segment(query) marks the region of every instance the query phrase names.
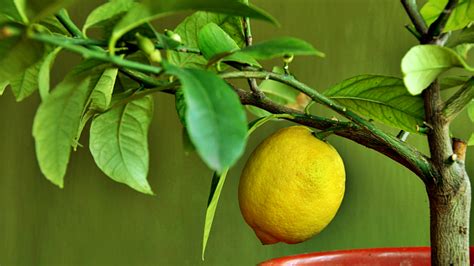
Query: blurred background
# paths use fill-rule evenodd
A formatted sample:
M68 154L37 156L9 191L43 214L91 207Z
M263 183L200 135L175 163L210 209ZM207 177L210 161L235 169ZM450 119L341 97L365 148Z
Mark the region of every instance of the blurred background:
M146 196L110 180L96 167L88 150L87 134L80 140L84 147L73 153L63 190L58 189L41 175L36 161L31 131L33 118L39 101L38 94L18 104L8 89L0 103L0 265L252 265L270 258L306 252L375 247L429 245L429 219L428 204L423 184L405 168L373 151L338 137L330 137L329 141L338 149L345 162L347 177L347 191L342 205L335 219L324 231L307 242L295 245L280 244L263 247L241 216L238 205L237 190L240 172L249 154L261 140L277 129L290 124L285 122L270 123L260 129L251 137L245 154L229 175L222 194L209 241L205 261L201 260L202 231L212 172L200 161L196 154L185 155L182 148L181 127L174 109L174 98L167 95L156 95L155 115L149 135L151 156L149 180L157 196ZM273 14L282 24L281 29L257 21L253 25L255 42L282 35L300 37L326 53L327 58L297 57L290 70L302 81L321 90L351 76L368 73L400 76L400 59L416 41L403 27L408 21L399 2L390 0L254 0L254 4ZM70 9L71 17L81 25L92 8L102 1L76 1ZM54 68L54 79L57 83L70 67L78 61L78 57L67 54L60 57ZM453 135L466 139L473 127L468 121L467 114L463 113L453 127ZM158 29L173 28L183 18L182 15L157 21ZM466 164L470 175L474 176L474 149L469 148ZM426 152L426 145L422 137L412 135L408 141ZM313 112L320 114L332 114L315 106Z

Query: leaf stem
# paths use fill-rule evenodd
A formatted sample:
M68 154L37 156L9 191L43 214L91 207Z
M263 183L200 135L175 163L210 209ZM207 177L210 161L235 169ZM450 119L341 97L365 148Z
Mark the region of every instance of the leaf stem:
M85 37L83 33L74 23L70 18L66 10L61 8L55 16L72 36L80 38L84 38Z

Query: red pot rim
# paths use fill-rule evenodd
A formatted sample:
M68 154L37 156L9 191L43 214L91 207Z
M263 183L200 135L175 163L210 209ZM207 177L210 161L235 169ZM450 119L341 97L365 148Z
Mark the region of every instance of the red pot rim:
M431 248L426 246L420 246L418 247L396 247L374 248L329 251L323 252L317 252L281 257L268 260L258 265L262 266L283 265L309 265L312 263L321 263L319 265L323 265L322 262L331 262L331 260L337 260L348 264L337 264L340 265L350 265L351 261L356 262L361 258L367 258L383 260L389 258L401 257L409 259L416 259L419 261L423 260L424 261L429 262ZM471 258L474 253L474 247L470 247ZM418 263L413 265L419 265Z

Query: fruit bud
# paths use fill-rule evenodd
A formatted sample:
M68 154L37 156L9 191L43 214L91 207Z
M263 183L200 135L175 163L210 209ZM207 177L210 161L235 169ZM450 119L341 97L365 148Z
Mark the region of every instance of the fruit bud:
M287 54L283 56L283 60L285 64L288 64L292 62L294 58L294 56L290 54Z
M138 33L137 32L136 36L139 48L146 54L150 56L154 53L155 49L155 45L154 44L149 38L145 37Z
M170 30L165 30L165 35L170 38L177 42L182 43L182 39L180 35Z
M151 62L160 63L162 62L162 58L161 54L159 50L155 50L150 54L148 55Z

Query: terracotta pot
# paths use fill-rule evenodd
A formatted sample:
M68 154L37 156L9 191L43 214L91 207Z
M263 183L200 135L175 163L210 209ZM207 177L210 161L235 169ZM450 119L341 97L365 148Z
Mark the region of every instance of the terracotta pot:
M262 266L275 266L279 265L292 266L297 266L301 265L310 266L360 266L364 265L377 266L430 266L430 247L402 247L400 248L380 248L364 249L348 250L324 252L319 252L283 257L269 260L260 264ZM474 247L471 246L470 253L472 259L474 255Z

